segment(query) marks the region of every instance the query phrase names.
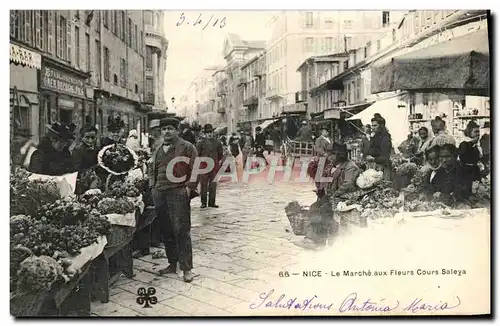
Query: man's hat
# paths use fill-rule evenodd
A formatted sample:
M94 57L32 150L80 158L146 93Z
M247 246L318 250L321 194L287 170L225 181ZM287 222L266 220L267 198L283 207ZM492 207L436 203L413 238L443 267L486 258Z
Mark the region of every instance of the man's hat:
M154 119L150 121L150 123L149 128L152 129L160 127L160 119Z
M56 135L60 138L64 140L75 140L74 131L76 127L74 124L67 125L64 125L58 122L56 122L51 125L46 125L47 129L52 133Z
M206 124L204 127L204 131L205 133L209 133L213 132L213 126L210 124Z
M347 154L348 150L347 146L346 144L342 144L334 143L330 149L329 150L330 153L335 154Z
M165 118L160 120L160 127L172 126L177 129L179 125L179 120L174 118Z
M110 116L109 115L108 120L107 130L111 132L116 131L118 131L124 128L125 127L125 123L122 121L120 117L114 117Z

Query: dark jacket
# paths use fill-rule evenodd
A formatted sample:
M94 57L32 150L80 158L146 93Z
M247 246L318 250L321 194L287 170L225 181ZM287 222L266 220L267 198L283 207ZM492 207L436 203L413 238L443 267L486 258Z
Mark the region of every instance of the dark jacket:
M336 169L331 176L333 180L328 184L327 189L327 194L335 196L340 196L343 194L357 190L356 189L356 181L360 173L360 168L353 162L347 159L347 161L339 165Z
M439 200L446 204L451 204L452 198L460 199L462 196L462 185L460 176L458 166L456 166L450 169L446 169L442 167L436 170L435 175L431 182L430 178L432 171L429 171L424 179L422 187L425 194L430 198L432 198L433 194L437 192L441 193L441 197Z
M324 137L321 136L316 139L314 149L316 153L316 155L320 156L324 156L326 155L329 148L332 146L331 139L329 143Z
M239 142L240 148L244 149L245 145L250 145L247 147L254 148L255 146L255 141L253 137L254 136L249 135L249 136L244 135L246 136L241 137ZM247 140L249 139L250 140L250 144L247 144Z
M194 145L196 145L196 138L194 132L189 129L185 129L184 131L180 133L180 137L186 141Z
M199 157L208 157L212 159L215 164L213 169L208 174L215 175L218 171L218 169L223 158L223 147L221 141L217 139L213 138L206 138L197 143L196 147L197 151ZM206 165L205 164L200 167L205 169Z
M264 149L266 140L264 133L260 133L256 135L254 144L256 148L261 147L263 147Z
M364 156L369 155L370 147L370 140L365 136L362 137L361 146L361 152L363 155Z
M72 154L74 163L78 171L83 171L93 167L97 166L98 162L97 157L98 153L98 149L96 148L93 149L89 147L83 142L74 149Z
M229 146L231 154L235 157L237 157L239 154L239 150L238 145L239 147L239 141L237 142L238 139L235 137L231 136L229 139Z
M64 174L76 172L77 170L73 162L71 154L68 148L66 148L62 151L56 151L53 147L51 141L45 136L40 143L36 151L32 154L28 169L31 172L39 174L55 176L59 176Z
M378 165L388 166L390 162L389 159L391 154L392 146L392 142L389 134L385 132L377 132L370 140L370 144L369 155L373 156L375 160L375 163L380 164Z
M158 146L152 154L152 160L151 169L149 175L149 185L157 190L161 191L176 188L187 186L193 190L196 190L197 185L197 181L190 182L190 179L195 160L198 155L195 146L179 137L170 147L166 153L163 152L163 146ZM174 165L173 175L179 179L186 175L185 181L177 182L173 180L168 180L166 176L166 168L171 161L177 157L185 157L189 158L189 163L182 162L180 161Z

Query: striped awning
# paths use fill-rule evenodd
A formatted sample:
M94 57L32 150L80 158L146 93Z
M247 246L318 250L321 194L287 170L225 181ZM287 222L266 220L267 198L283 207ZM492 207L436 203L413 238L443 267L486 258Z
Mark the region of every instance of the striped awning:
M41 62L42 58L40 54L27 49L23 47L19 46L15 44L10 44L10 61L15 63L24 65L32 68L41 69Z

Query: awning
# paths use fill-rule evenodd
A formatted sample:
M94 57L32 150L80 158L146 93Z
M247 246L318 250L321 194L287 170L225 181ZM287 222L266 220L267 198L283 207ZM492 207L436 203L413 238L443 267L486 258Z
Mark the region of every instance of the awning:
M260 124L258 127L261 127L263 131L265 129L272 124L279 120L280 119L273 119L271 120L267 120Z
M485 29L480 31L472 33L444 42L394 58L388 64L371 67L371 92L376 93L400 90L440 90L447 89L476 91L480 90L489 95L490 72L489 57L489 44L488 33Z
M408 130L408 112L406 107L398 107L398 99L397 95L392 97L377 101L373 104L359 113L345 120L360 120L364 125L371 124L371 120L375 113L379 113L386 121L386 125L392 137L393 145L398 146L401 142L407 138Z
M221 127L217 127L214 131L215 134L226 133L227 133L227 126L219 126Z
M20 64L25 65L32 68L41 69L41 64L42 58L40 54L27 49L23 47L19 46L15 44L10 44L10 61Z

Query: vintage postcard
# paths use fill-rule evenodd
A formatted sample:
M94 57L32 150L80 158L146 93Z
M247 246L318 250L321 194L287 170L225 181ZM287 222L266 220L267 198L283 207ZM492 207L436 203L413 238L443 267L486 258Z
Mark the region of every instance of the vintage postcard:
M122 317L233 316L373 316L490 315L491 174L490 155L490 14L489 10L225 11L95 10L10 10L10 312L13 317L66 316Z

